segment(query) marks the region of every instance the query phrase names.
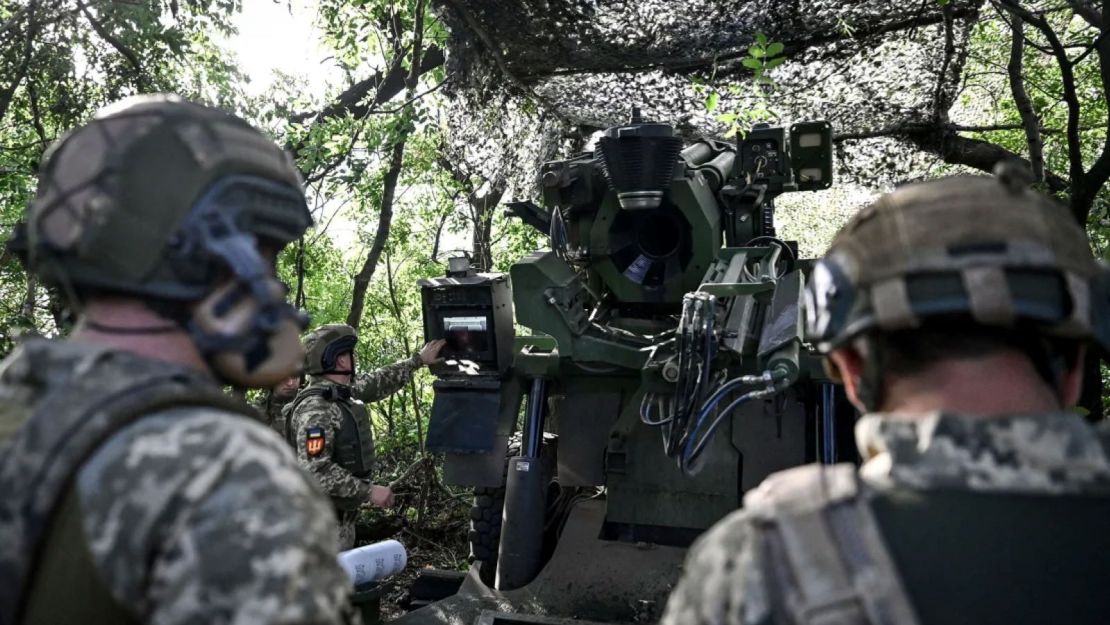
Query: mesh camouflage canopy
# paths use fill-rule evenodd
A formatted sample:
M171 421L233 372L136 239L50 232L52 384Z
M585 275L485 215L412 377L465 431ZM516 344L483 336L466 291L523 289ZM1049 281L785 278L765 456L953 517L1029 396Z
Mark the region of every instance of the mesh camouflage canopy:
M964 318L971 324L1000 327L1026 327L1042 335L1090 341L1110 350L1107 269L1094 258L1084 231L1062 205L1027 188L1021 176L1002 171L1000 177L957 176L906 186L884 196L855 215L836 236L826 256L814 267L807 293L807 335L824 353L873 328L888 331L919 327L930 318L945 317Z

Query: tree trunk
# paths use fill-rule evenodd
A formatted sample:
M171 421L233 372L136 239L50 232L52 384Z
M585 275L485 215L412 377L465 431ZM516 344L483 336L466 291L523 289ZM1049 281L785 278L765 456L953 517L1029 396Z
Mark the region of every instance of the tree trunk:
M354 281L351 307L345 323L358 330L364 311L366 292L388 239L393 213L393 203L403 161L405 142L407 138L407 131L402 131L392 148L389 168L384 176L382 198L375 237L368 255Z

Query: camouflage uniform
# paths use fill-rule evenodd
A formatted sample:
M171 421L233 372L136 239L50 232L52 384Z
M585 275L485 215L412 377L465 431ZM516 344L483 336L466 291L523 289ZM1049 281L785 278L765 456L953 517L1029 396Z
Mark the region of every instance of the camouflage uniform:
M338 404L315 393L325 389L346 387L325 378L313 376L309 384L299 392L294 404L291 420L291 435L297 437L293 441L299 461L317 478L320 484L336 505L339 522L338 544L340 550L350 549L355 543L355 525L358 514L358 507L369 499L372 482L364 477L358 477L337 462L335 446L345 414ZM363 374L356 375L356 381L349 387L351 403L361 419L370 419L362 402L374 402L385 398L403 388L422 365L418 355ZM311 458L306 448L308 434L314 427L323 432L324 448Z
M335 562L331 538L335 530L328 500L296 464L286 444L258 422L218 407L185 406L167 408L145 415L116 431L76 470L73 484L61 499L76 509L60 516L78 519L84 542L76 546L66 540L61 522L42 538L48 552L54 544L89 553L93 571L131 621L163 624L253 622L278 623L334 623L343 621L350 584ZM101 385L121 384L121 363L171 375L180 368L97 347L36 339L20 347L0 365L0 389L5 423L26 418L49 400L56 402L66 393L66 386L50 391L50 385L84 369L86 377L106 378ZM40 568L30 586L31 599L24 617L32 622L74 622L84 615L71 593L85 583ZM6 480L39 464L24 453L6 457L4 476L8 496L19 487ZM85 402L89 393L72 396L70 402ZM209 382L213 393L221 392L215 382Z
M348 621L350 582L334 558L335 522L327 500L278 436L257 421L257 412L221 389L223 385L265 389L292 375L304 361L299 336L308 319L290 305L260 242L275 252L302 235L311 223L299 176L290 156L247 123L227 113L167 96L140 96L112 105L55 144L43 159L37 193L10 245L31 272L69 297L71 306L84 310L71 340L28 340L0 364L0 568L0 623L332 623ZM160 342L191 342L192 356L157 352ZM121 304L143 304L145 313L129 320L116 316ZM143 335L132 343L117 337Z
M280 436L284 439L286 438L285 418L283 412L284 408L290 404L295 397L295 395L283 398L279 397L272 391L267 391L264 398L256 404L257 410L264 416L266 424Z
M865 461L860 471L865 484L881 493L911 492L925 494L934 489L963 492L1110 496L1110 457L1107 431L1097 431L1075 414L1032 415L988 418L939 415L908 417L873 414L863 417L856 428L858 446ZM773 597L780 593L763 550L758 548L760 529L749 513L742 509L723 519L695 544L687 558L683 578L670 597L662 625L747 625L792 622L777 609Z
M844 361L829 373L853 373L854 399L871 413L859 420L855 433L864 465L803 466L775 474L744 496L744 509L725 518L696 543L688 556L685 573L668 604L663 625L727 625L784 623L891 624L974 622L1102 622L1110 611L1110 568L1090 556L1110 549L1103 525L1110 512L1110 439L1073 413L1023 414L1011 416L877 414L888 391L888 341L952 329L993 338L1025 358L1047 391L1062 405L1079 366L1077 344L1088 343L1110 353L1110 272L1093 258L1085 233L1062 206L1027 188L1028 175L1004 164L997 178L963 176L904 186L854 215L812 271L806 291L806 337L823 354L841 351ZM918 359L923 371L950 358L938 354ZM898 374L922 384L915 368ZM949 399L939 388L941 405Z

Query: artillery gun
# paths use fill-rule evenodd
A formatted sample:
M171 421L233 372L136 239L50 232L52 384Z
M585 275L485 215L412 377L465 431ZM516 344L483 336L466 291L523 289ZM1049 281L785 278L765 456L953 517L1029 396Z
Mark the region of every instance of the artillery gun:
M533 623L566 621L635 622L656 621L677 578L685 551L698 535L741 504L743 494L774 471L813 461L834 462L850 440L851 408L841 400L802 338L803 287L810 264L797 258L796 246L775 236L773 198L785 192L824 189L831 185L831 127L824 121L797 123L789 129L758 125L735 143L704 139L685 145L669 125L645 122L635 108L628 124L606 130L595 151L544 164L540 173L544 208L527 201L510 203L511 212L548 235L552 249L525 256L505 274L476 274L463 263L453 263L446 277L421 282L427 339L447 337L446 362L432 369L437 376L427 448L444 453L446 482L474 487L479 494L472 531L475 562L457 594L401 617L405 623ZM517 337L513 320L533 333Z

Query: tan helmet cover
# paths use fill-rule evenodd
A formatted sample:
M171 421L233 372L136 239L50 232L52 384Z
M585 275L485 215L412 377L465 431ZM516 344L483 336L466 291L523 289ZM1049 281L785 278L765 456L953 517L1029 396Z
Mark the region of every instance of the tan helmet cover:
M834 239L825 257L815 266L807 288L807 336L824 352L870 329L895 330L918 327L928 318L941 315L967 319L969 324L1010 327L1025 323L1047 335L1092 340L1107 345L1105 269L1094 257L1084 231L1064 206L1008 177L956 176L901 187L858 212Z
M304 339L305 359L304 371L311 375L319 375L334 370L335 358L342 353L353 350L358 338L356 332L351 326L344 324L328 324L317 327L307 334Z
M207 356L210 364L222 378L233 384L249 387L270 387L300 372L304 355L299 336L301 327L295 319L287 317L281 319L275 331L266 336L258 336L252 323L259 310L258 302L248 295L234 299L236 303L225 310L221 303L226 301L242 286L235 282L228 282L198 303L193 311L192 321L204 334L230 338L228 350L211 352ZM249 357L257 350L230 347L236 343L237 338L240 345L249 344L253 340L263 340L268 349L257 351L268 355L260 362L250 362ZM284 296L284 286L276 280L271 280L269 287L274 295Z

